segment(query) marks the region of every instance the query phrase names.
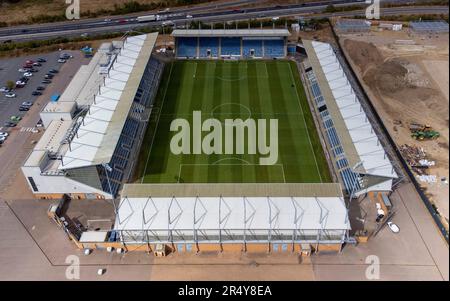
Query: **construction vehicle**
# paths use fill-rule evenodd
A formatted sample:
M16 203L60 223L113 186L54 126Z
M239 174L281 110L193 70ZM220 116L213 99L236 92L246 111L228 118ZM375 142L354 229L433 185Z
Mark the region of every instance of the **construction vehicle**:
M440 133L436 131L432 130L426 130L424 131L414 131L411 136L413 139L418 140L426 140L437 139L440 135Z
M409 128L411 132L422 131L430 130L431 128L431 126L430 125L426 125L417 123L410 123Z

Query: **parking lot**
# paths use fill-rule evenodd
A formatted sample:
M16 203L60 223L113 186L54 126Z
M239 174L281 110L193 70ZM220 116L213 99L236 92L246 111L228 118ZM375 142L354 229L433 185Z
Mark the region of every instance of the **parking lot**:
M57 62L60 55L59 51L43 55L35 55L27 57L20 57L0 60L0 88L7 86L7 82L11 81L15 83L22 77L24 73L17 71L22 68L26 60L31 60L36 62L38 58L43 58L48 62L41 62L42 66L38 66L32 67L38 72L33 72L25 86L21 88L16 88L10 92L16 95L16 97L8 98L5 92L0 92L0 132L10 131L10 129L4 126L6 121L11 121L11 116L17 116L21 118L25 117L27 115L27 111L19 111L19 108L23 102L29 102L34 103L39 96L33 96L32 92L37 90L38 85L45 88L45 90L41 90L42 94L46 94L47 87L50 84L42 84L46 73L51 69L59 70L63 64ZM31 131L34 125L26 129ZM19 122L17 126L21 126L21 122ZM54 80L59 74L59 73L55 75Z
M39 114L45 105L49 102L52 95L57 94L62 94L69 83L82 64L88 64L90 59L86 58L78 51L64 51L63 49L62 53L66 52L74 56L63 64L58 65L57 61L60 53L56 52L38 55L15 58L4 59L0 60L0 81L0 87L4 86L4 80L16 80L20 75L18 70L24 63L28 59L34 60L40 57L47 59L47 63L43 63L41 70L33 75L26 87L16 90L17 98L5 98L3 92L0 92L0 132L7 132L9 135L5 141L0 145L0 199L8 197L8 192L19 191L19 196L26 196L29 192L28 186L19 168L27 158L35 143L42 134L44 129L35 127L40 119ZM31 96L31 92L40 85L45 73L52 68L59 68L60 72L54 76L51 84L47 85L41 96ZM10 120L11 115L18 115L23 118L15 127L9 128L4 126L4 122ZM34 103L28 112L19 112L19 108L23 101L31 101Z

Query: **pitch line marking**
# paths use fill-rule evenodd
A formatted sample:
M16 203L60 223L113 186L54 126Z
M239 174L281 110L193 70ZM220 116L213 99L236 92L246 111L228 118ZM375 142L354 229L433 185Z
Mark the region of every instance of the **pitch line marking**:
M227 157L229 158L224 158L217 160L219 161L214 162L211 164L206 164L209 165L224 165L222 164L217 164L220 162L227 160L236 160L246 163L244 164L224 164L227 165L248 165L246 166L252 165L256 165L258 164L253 164L243 159L235 157Z
M161 105L161 108L158 115L157 122L155 127L155 131L153 135L152 141L150 146L149 153L147 158L146 163L144 170L144 173L142 177L141 184L145 181L144 180L147 168L148 168L148 164L150 157L152 149L152 148L155 138L159 124L159 120L162 112L166 97L168 86L170 82L173 67L173 63L172 62L171 66L168 79L167 82L164 92L163 99L163 101Z
M250 164L230 164L232 163L226 164L215 164L219 161L216 162L211 164L209 163L180 163L179 166L179 172L178 174L177 183L180 183L182 167L185 166L240 166L264 166L266 165L254 164L248 162L246 162ZM284 183L286 183L286 179L285 175L284 166L283 164L274 164L269 166L281 166L281 169ZM229 159L231 158L225 158L218 161ZM236 159L238 158L233 158Z
M289 65L290 72L290 76L293 83L295 87L295 91L297 98L298 103L300 107L300 109L302 113L302 119L304 123L308 138L308 141L312 151L315 163L321 182L323 182L320 171L319 170L316 157L311 141L308 129L304 115L304 113L301 105L299 96L297 90L297 86L296 82L294 78L292 69L291 64L287 64Z

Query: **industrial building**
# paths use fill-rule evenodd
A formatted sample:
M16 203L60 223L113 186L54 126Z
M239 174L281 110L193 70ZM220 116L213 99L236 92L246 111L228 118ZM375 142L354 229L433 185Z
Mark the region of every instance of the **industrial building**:
M335 27L337 31L344 33L355 33L368 32L370 31L371 23L370 21L357 19L339 19L336 23Z
M36 197L41 198L60 198L65 194L75 198L115 198L122 183L130 177L134 162L129 159L134 157L139 149L139 145L146 128L146 123L151 111L150 106L157 89L163 66L159 61L150 58L158 34L130 36L122 40L103 44L89 64L81 67L58 101L48 103L41 113L41 119L46 130L22 167L22 171Z
M287 37L291 36L287 29L244 29L208 30L204 29L198 30L185 30L175 29L172 34L175 39L175 52L177 58L248 58L283 58L287 56Z
M415 33L420 33L424 34L429 33L448 33L449 31L449 25L447 22L443 21L413 21L409 23L409 25L410 29Z

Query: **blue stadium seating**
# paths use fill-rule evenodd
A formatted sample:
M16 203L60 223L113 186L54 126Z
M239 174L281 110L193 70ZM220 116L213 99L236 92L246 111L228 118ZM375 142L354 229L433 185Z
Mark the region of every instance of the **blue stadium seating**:
M284 46L284 42L283 38L278 40L264 40L265 56L268 57L274 58L279 57L284 57L285 55Z
M177 56L180 57L196 57L197 55L197 45L198 39L196 38L188 38L180 37L179 39L178 37L177 50Z
M262 57L263 55L263 44L262 40L248 40L244 39L243 42L243 53L244 57L248 57L252 56L251 50L252 51L253 50L254 51L253 56L256 57Z
M200 38L199 41L200 52L199 56L202 57L208 57L208 50L210 50L210 57L218 57L219 55L219 38L211 37L207 37L203 38Z
M221 55L224 56L233 55L240 56L241 54L241 38L222 38L221 41Z

